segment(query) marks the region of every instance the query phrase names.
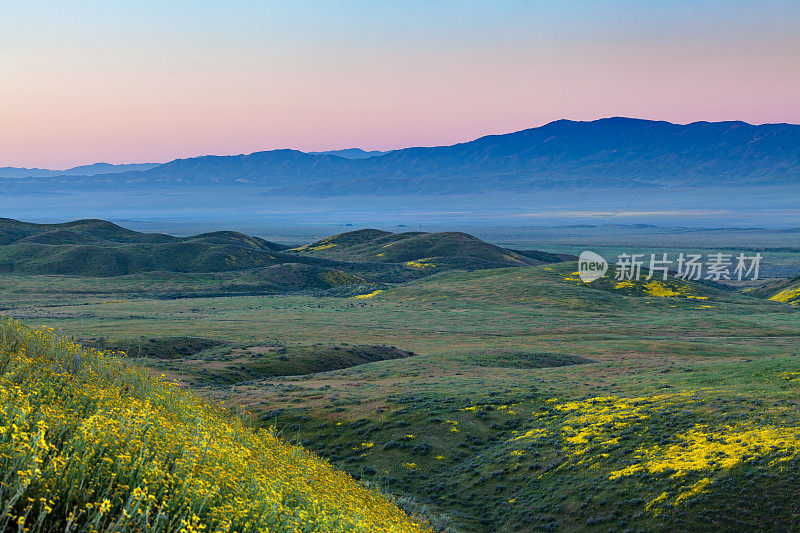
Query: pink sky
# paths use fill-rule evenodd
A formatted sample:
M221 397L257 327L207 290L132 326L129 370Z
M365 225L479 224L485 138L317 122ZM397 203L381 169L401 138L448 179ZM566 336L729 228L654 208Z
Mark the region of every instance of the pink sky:
M276 148L323 150L357 146L367 150L445 144L536 126L561 118L588 120L609 116L627 116L685 123L697 120L743 120L754 123L800 121L800 8L797 3L679 2L659 11L622 1L568 2L558 7L515 3L467 2L458 10L451 4L409 3L403 10L389 3L316 4L300 3L279 7L247 2L181 4L182 9L144 2L125 7L84 1L58 10L19 4L0 24L5 41L0 47L3 76L0 82L0 166L63 168L94 162L156 162L204 154L236 154Z

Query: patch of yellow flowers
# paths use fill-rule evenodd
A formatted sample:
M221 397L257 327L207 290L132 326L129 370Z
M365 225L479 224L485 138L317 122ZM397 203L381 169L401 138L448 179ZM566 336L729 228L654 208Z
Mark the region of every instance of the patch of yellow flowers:
M411 260L413 261L408 261L403 264L409 268L421 269L432 268L436 267L437 265L433 263L427 262L423 260Z
M717 472L726 471L751 459L770 455L770 468L791 459L800 453L800 427L759 426L749 423L716 427L700 424L677 436L679 443L640 448L635 455L635 462L629 466L611 473L609 479L613 480L640 472L667 473L674 479L681 479L696 473L711 475ZM712 481L708 476L691 485L680 488L674 502L677 506L687 499L705 491ZM657 504L668 499L669 493L665 492L648 505L648 509L658 512Z
M767 426L756 426L752 424L739 424L713 428L707 425L697 425L688 431L677 436L680 443L639 449L636 455L637 460L633 465L612 473L610 479L614 479L641 471L647 471L652 473L669 472L673 478L682 477L689 473L732 468L747 459L778 451L784 452L773 460L775 464L786 460L800 451L800 428Z
M554 405L553 410L564 412L567 416L561 427L561 431L569 453L573 456L579 456L585 454L592 442L605 446L617 444L618 438L606 437L607 433L637 424L650 417L650 410L655 405L665 406L670 404L670 399L664 395L646 398L620 398L612 396L591 398L587 400L563 403Z
M672 443L638 447L631 457L623 459L626 467L613 469L607 474L610 481L641 474L663 474L674 483L672 488L659 494L647 504L647 510L657 515L665 505L681 505L688 499L708 491L717 477L746 462L762 458L768 460L771 469L800 455L800 427L741 422L734 424L718 425L696 424L690 429L675 435ZM549 400L551 412L562 413L555 427L535 427L511 439L512 444L518 441L535 441L548 437L554 430L560 434L564 454L576 465L589 463L589 468L598 468L597 459L610 457L608 452L620 439L613 435L626 428L637 430L648 422L655 410L702 400L686 393L635 398L597 397L582 401L559 403L554 399ZM595 453L589 454L590 447L594 448ZM791 378L795 373L784 373Z
M315 455L279 440L271 430L252 430L220 406L213 405L116 358L55 337L50 330L33 330L0 316L0 530L43 531L238 532L293 531L420 531L424 525L409 518L385 496L366 488Z
M675 281L664 282L656 280L652 280L642 284L627 280L618 282L613 289L632 291L651 296L665 298L685 298L703 300L709 299L707 296L700 296L692 287L687 284L682 284Z
M384 291L380 290L375 290L375 291L365 294L357 295L352 298L359 299L367 299L372 298L382 293Z
M792 288L790 288L782 291L770 297L769 299L775 301L786 303L793 305L800 305L800 286Z

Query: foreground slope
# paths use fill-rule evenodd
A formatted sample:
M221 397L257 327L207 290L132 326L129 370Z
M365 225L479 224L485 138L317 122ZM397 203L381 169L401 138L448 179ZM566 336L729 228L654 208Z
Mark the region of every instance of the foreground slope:
M386 498L357 484L353 479L303 449L286 444L268 430L252 431L223 410L102 352L88 350L53 336L48 330L33 330L2 318L0 329L0 530L37 531L414 531L420 528Z

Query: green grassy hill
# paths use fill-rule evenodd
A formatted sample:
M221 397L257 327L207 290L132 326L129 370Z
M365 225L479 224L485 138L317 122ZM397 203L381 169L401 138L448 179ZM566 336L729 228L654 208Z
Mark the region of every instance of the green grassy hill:
M797 353L798 313L787 306L692 282L617 281L610 278L584 284L574 276L574 262L546 267L443 273L373 295L369 311L402 328L389 312L399 307L418 323L405 324L406 343L427 355L290 382L295 387L307 384L294 407L279 414L279 426L346 469L402 493L410 493L447 513L463 531L758 530L765 524L787 529L798 511L796 481L800 476L800 419L795 408L800 397L800 360ZM339 395L357 382L367 393L351 395L328 409L318 407L311 391L330 383ZM241 401L254 406L277 393L256 393L257 384L234 389ZM569 366L550 366L548 352L567 362L570 353L591 359ZM428 326L414 337L419 321Z
M61 274L87 276L115 276L159 270L179 272L211 272L241 270L288 262L277 253L286 247L268 241L232 232L217 232L182 238L161 234L149 234L132 231L102 220L84 220L59 224L35 224L0 218L0 272L13 272L35 274Z
M87 219L55 224L39 224L24 222L7 218L0 218L0 245L8 245L19 241L38 242L50 244L84 244L105 242L122 243L173 242L179 238L163 234L145 234L126 229L107 221L95 219Z
M372 229L366 229L340 234L291 250L300 253L343 260L388 263L402 263L409 268L418 269L442 269L451 267L473 269L515 266L526 266L563 261L563 256L541 252L519 252L492 245L466 233L456 232L427 233L423 232L407 232L398 234Z
M314 454L280 440L272 430L252 430L226 410L110 356L61 340L45 330L32 330L2 318L0 328L0 530L29 532L74 531L166 532L373 531L422 531L422 525L411 519L383 495L361 485Z
M46 304L73 297L91 294L103 298L139 298L143 297L167 299L307 292L317 294L332 294L346 296L374 290L375 283L413 278L414 273L398 267L380 268L363 268L359 265L341 264L347 271L296 263L283 263L266 267L222 272L201 272L197 273L157 271L117 276L70 276L9 273L2 274L3 283L0 289L13 293L14 297Z

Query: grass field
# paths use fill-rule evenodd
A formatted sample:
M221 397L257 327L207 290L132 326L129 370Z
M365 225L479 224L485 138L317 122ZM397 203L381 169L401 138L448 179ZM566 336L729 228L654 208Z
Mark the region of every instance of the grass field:
M47 279L27 278L24 296L7 285L3 288L4 313L32 325L45 324L64 334L115 342L125 339L166 339L179 335L226 343L185 357L136 359L192 386L203 395L247 408L255 425L274 426L284 438L297 440L359 479L394 493L406 510L426 512L438 526L467 531L567 529L608 530L742 529L789 528L800 509L794 482L800 472L800 412L800 308L783 303L703 285L652 286L644 282L620 286L611 279L587 284L575 280L573 262L546 266L448 272L352 297L246 296L166 300L77 293L62 279L62 298ZM308 357L326 359L333 349L354 345L391 346L416 354L308 374ZM283 370L260 375L252 369L273 369L280 363Z

